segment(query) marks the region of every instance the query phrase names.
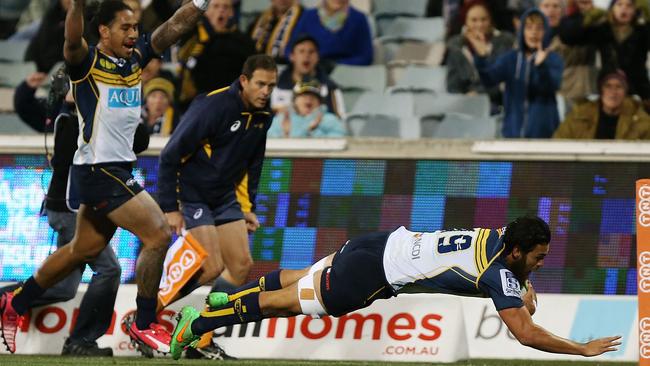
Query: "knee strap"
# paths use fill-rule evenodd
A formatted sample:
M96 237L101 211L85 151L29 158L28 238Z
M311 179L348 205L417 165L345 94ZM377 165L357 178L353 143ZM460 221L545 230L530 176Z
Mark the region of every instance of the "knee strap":
M328 257L324 257L310 267L309 274L310 275L312 275L316 272L325 268L325 262L327 258Z
M314 286L314 277L311 273L301 278L298 282L298 297L303 314L312 316L312 318L320 318L321 315L327 315L326 311L323 307L318 299Z

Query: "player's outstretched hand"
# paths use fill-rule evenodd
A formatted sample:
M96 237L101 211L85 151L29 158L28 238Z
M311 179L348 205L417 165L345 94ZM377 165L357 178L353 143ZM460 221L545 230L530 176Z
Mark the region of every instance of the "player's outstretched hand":
M585 344L583 350L582 355L588 357L596 356L602 354L606 352L614 351L618 350L617 346L621 345L621 336L614 336L612 337L606 337L593 340Z

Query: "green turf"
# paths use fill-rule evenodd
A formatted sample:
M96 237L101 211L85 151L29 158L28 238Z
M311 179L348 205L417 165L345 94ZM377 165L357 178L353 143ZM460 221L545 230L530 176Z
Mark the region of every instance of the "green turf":
M21 365L38 366L63 366L72 365L79 366L126 365L130 366L147 365L173 365L177 366L192 365L214 365L216 361L204 360L185 360L175 361L168 358L159 358L151 360L135 357L95 358L76 358L53 356L0 355L0 365L5 366ZM391 365L420 366L434 366L438 364L430 363L373 362L310 361L271 360L240 360L236 361L227 361L225 365L232 366L321 366L329 365L340 366L386 366ZM599 365L608 366L631 366L637 364L632 362L605 362L581 361L577 362L565 361L540 361L518 360L487 360L479 359L448 364L439 364L446 366L542 366L546 365L559 366L595 366ZM216 364L224 365L224 362Z

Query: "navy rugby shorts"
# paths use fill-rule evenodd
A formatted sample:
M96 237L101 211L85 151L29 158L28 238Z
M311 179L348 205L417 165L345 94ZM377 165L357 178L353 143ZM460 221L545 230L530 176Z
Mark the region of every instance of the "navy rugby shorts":
M216 206L212 206L205 203L194 203L182 202L181 209L187 230L200 226L207 225L219 226L231 222L244 219L243 213L233 191L232 196L228 195L222 202L222 204Z
M128 162L122 163L107 163L91 165L72 165L71 170L71 177L74 181L78 191L79 202L90 207L99 214L106 215L123 204L142 191L143 189L134 178L132 174L132 163Z
M396 295L387 281L383 266L383 254L389 233L373 233L350 240L336 252L331 266L324 269L321 275L321 296L323 304L329 315L337 317L368 306L377 299L386 299Z

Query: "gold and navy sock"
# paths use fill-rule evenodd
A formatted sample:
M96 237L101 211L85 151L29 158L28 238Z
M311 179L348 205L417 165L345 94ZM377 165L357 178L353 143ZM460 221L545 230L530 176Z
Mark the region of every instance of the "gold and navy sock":
M193 321L191 328L192 334L203 334L218 328L235 324L239 324L258 321L263 318L259 304L259 290L252 289L248 289L250 292L242 296L236 296L231 299L228 304L218 310L202 312L200 317Z

